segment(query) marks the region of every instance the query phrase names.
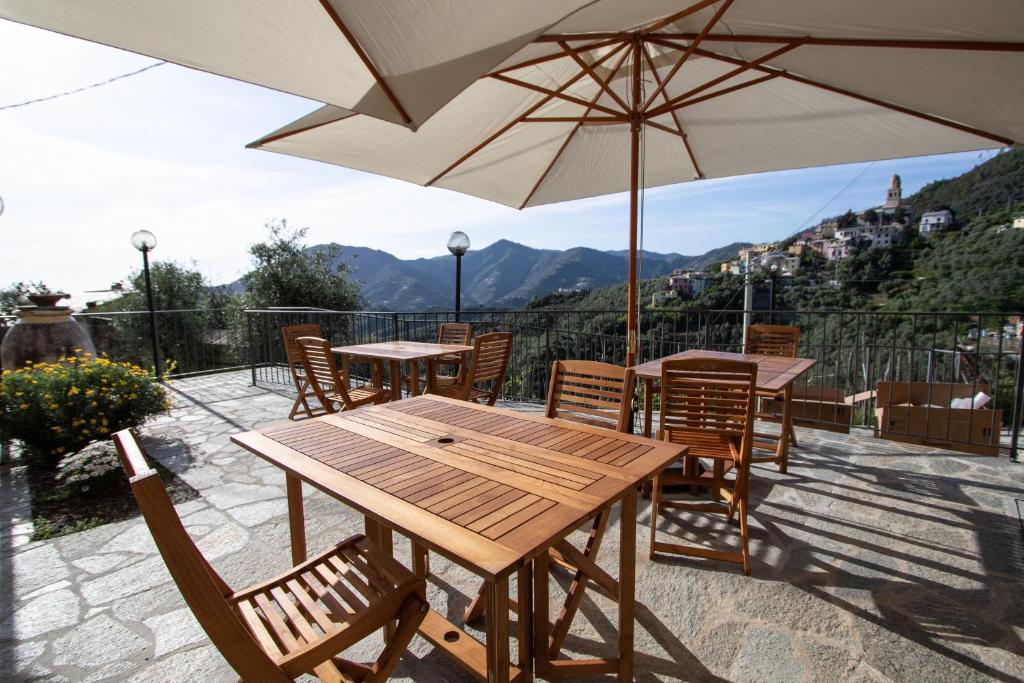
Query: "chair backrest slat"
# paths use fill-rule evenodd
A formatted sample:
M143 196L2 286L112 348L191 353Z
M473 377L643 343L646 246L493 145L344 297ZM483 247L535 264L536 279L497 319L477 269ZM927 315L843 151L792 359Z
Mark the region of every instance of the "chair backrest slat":
M474 348L471 364L465 383L461 385L464 390L464 399L469 399L473 388L481 389L475 385L489 384L489 404L493 405L502 388L512 350L513 334L506 332L495 332L476 336L474 343Z
M438 334L438 343L443 344L449 344L470 345L472 330L470 323L454 322L446 322L441 324Z
M734 458L748 462L752 446L757 368L755 363L718 359L689 358L664 361L662 367L660 428L664 436L674 442L691 445L690 455Z
M301 360L297 340L301 337L315 337L319 338L323 337L321 326L316 323L310 323L286 326L282 328L282 333L287 361L291 367L301 367Z
M232 590L213 569L200 552L184 527L156 471L149 466L139 444L129 429L114 433L113 439L123 466L129 477L133 494L169 571L184 599L211 640L229 663L246 680L280 682L292 680L270 658L245 627L227 600Z
M768 355L784 357L796 357L798 352L800 328L793 326L771 325L752 325L747 328L747 337L744 352L748 354Z
M634 380L633 370L614 365L591 361L567 360L553 362L546 407L546 417L565 419L624 432L628 427L630 412L630 401Z
M340 397L346 408L351 409L352 403L348 393L346 384L339 375L333 352L328 341L318 337L298 337L296 341L300 358L308 380L315 394L325 410L330 413L339 412L332 401L328 396L329 387L332 394Z

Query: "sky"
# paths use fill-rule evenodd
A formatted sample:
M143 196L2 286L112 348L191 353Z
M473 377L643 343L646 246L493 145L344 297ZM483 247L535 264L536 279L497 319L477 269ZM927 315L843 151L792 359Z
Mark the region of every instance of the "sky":
M214 284L232 281L249 268L247 246L265 236L265 223L278 219L309 228L309 244L332 242L382 249L405 259L443 254L448 236L455 229L467 231L475 249L505 238L538 248L567 248L581 245L607 250L627 247L628 198L625 193L520 211L441 189L427 188L330 165L245 148L246 144L319 107L319 103L169 64L81 93L14 109L5 106L68 91L153 64L153 59L0 20L0 195L6 208L0 216L0 287L19 280L38 280L73 293L107 287L140 267L141 256L130 245L130 233L145 227L160 240L152 259L192 263ZM882 203L890 175L900 173L905 197L932 180L957 176L993 154L977 152L714 179L646 191L644 249L695 255L734 241L760 242L782 238L827 216Z

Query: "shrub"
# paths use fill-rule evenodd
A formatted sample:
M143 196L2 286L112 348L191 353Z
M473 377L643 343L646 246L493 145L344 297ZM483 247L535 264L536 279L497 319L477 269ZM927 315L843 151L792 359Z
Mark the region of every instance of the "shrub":
M166 390L140 367L127 363L116 363L102 357L62 357L56 362L39 364L14 371L4 371L0 383L0 439L18 439L24 445L29 464L53 469L65 455L77 452L92 441L105 438L114 431L140 425L149 417L166 411L170 407Z

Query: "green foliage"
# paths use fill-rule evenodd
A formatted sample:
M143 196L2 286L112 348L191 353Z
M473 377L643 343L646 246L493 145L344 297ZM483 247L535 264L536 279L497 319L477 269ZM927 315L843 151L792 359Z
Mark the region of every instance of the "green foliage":
M167 369L181 373L206 369L205 365L213 356L227 365L232 364L229 358L218 358L229 352L224 345L213 343L218 335L222 336L227 325L222 309L236 305L237 298L209 285L202 273L188 265L174 262L152 262L150 267L157 321L160 353ZM115 316L90 316L86 321L93 340L116 357L149 367L153 366L148 318L139 315ZM131 288L122 295L95 308L92 312L148 311L144 273L140 269L129 276ZM162 311L180 311L173 314L163 314Z
M969 171L955 178L932 182L907 200L918 213L949 208L956 214L958 221L967 221L974 217L1007 208L1010 204L1024 201L1024 149L1012 149L998 155Z
M253 308L280 307L312 307L343 311L362 309L362 302L358 287L350 278L347 266L337 259L337 248L333 244L319 250L307 250L304 241L308 228L291 229L284 220L266 225L269 235L267 240L249 246L254 268L242 278L246 288L246 305Z
M55 292L44 283L39 281L20 282L11 283L8 287L0 290L0 315L13 315L19 307L30 303L28 296L34 294L46 294Z
M29 463L42 468L54 468L65 455L78 451L95 439L104 439L112 432L142 424L148 418L169 409L169 401L164 387L151 378L146 370L127 363L116 363L103 358L78 358L73 356L15 371L4 371L0 384L0 439L18 439L27 449Z

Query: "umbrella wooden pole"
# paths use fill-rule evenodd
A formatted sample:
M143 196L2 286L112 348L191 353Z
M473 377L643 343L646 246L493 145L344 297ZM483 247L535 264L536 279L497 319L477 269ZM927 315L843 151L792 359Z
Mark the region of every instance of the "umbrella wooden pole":
M631 71L632 101L633 112L630 121L630 224L627 305L627 343L626 366L630 367L636 364L638 311L637 300L638 199L639 191L639 152L641 117L641 53L642 45L639 36L635 36L633 42L632 67Z

